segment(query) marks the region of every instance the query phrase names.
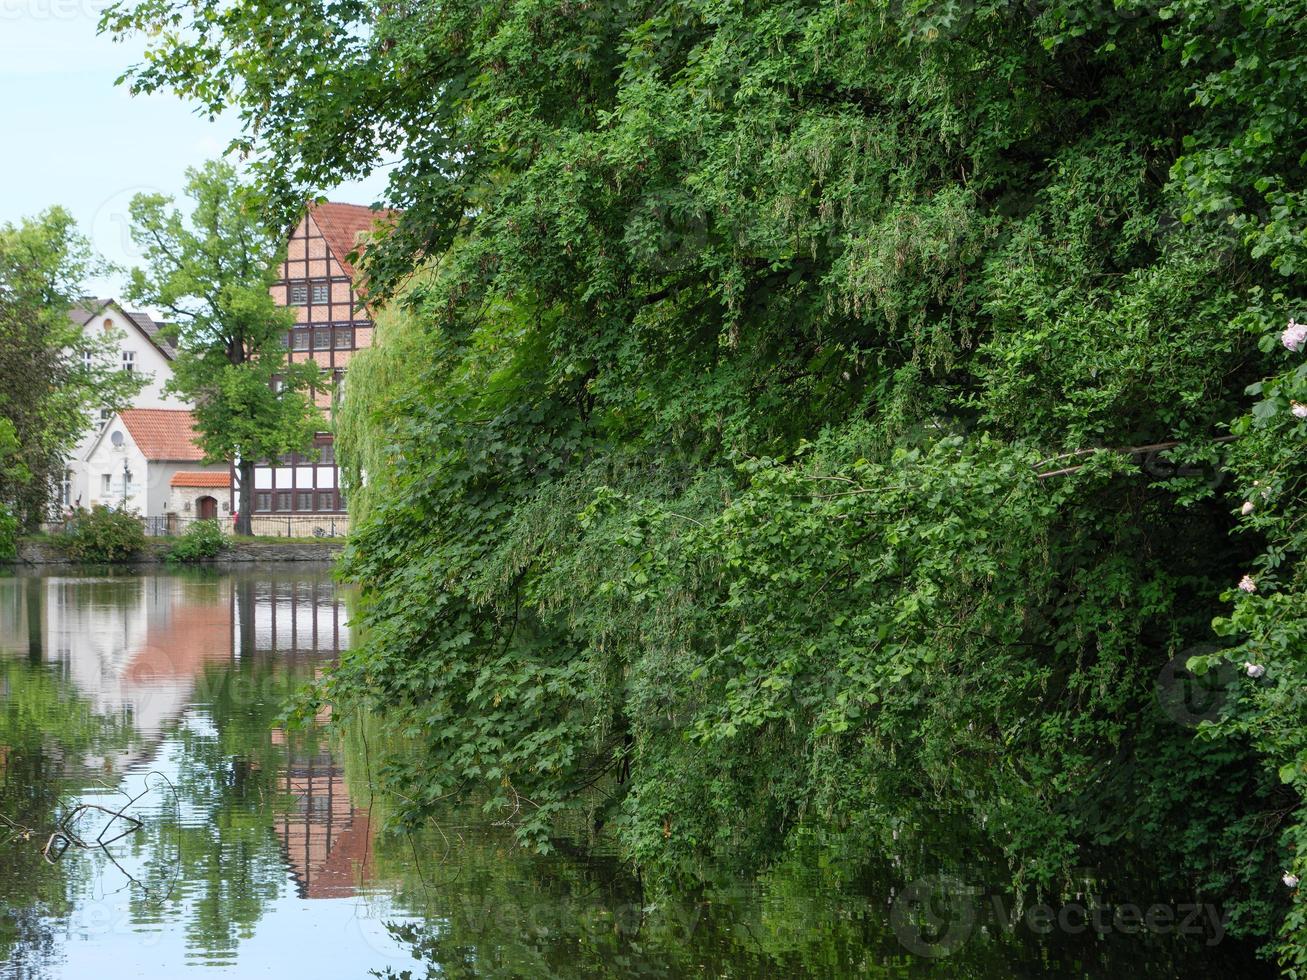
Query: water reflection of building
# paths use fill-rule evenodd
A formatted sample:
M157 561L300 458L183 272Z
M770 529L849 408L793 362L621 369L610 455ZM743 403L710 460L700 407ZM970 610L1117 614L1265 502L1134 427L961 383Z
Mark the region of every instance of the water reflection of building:
M124 717L141 736L155 736L176 719L190 702L196 678L207 664L230 659L229 590L226 581L184 582L164 577L104 578L98 577L26 576L0 580L0 605L6 612L0 644L6 650L25 654L30 662L49 664L84 697L98 715Z
M329 752L291 748L287 765L281 776L283 791L295 799L294 808L279 818L276 828L289 867L295 879L300 896L309 899L345 897L355 893L359 881L371 877L371 827L368 809L353 804L346 786L344 770Z
M239 601L232 605L232 647L246 654L275 653L332 659L349 646L349 632L345 608L339 599L338 588L331 580L269 577L265 579L246 579L239 583Z
M97 714L122 717L148 742L177 721L189 706L206 694L198 686L205 669L252 655L276 654L296 662L330 661L348 644L347 614L337 585L316 575L238 574L209 579L166 574L116 577L68 576L21 576L0 578L0 652L24 655L30 662L50 664L86 699Z
M342 590L326 576L312 572L240 573L207 579L167 574L122 577L26 576L0 578L0 655L18 655L56 670L98 714L126 719L140 737L130 750L110 757L83 759L88 769L111 773L154 765L161 745L193 708L205 709L215 671L257 660L307 675L321 670L347 648L350 636ZM265 735L286 751L274 780L293 803L272 824L302 898L344 897L354 893L357 881L370 875L370 822L367 809L354 806L347 791L343 767L315 741L273 730Z
M371 876L370 821L367 809L355 806L347 789L344 770L331 753L312 741L307 745L279 730L273 732L273 740L286 746L286 765L278 775L278 786L293 802L274 824L300 897L313 899L353 896L358 882ZM335 586L327 580L267 579L242 584L250 591L249 599L234 606L233 645L248 655L263 656L273 653L292 662L313 663L315 669L349 646L350 635L343 606L323 599L335 596Z

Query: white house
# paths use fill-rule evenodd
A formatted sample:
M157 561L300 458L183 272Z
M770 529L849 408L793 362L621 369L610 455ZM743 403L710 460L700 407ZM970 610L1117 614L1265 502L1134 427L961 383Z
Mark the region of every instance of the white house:
M133 408L160 409L187 409L189 405L174 396L164 394L163 388L172 375L171 362L175 354L173 348L159 337L160 324L144 313L126 310L117 301L110 299L87 299L70 311L70 317L86 331L99 331L113 335L116 339L112 355L118 365L147 379L144 387L133 400ZM67 462L58 500L61 507L91 506L95 502L104 502L102 473L92 473L88 467L87 455L102 433L112 413L105 411L96 419ZM122 487L118 486L120 502Z
M132 408L113 414L91 441L83 460L89 486L83 506L103 505L124 508L157 522L171 515L180 518L223 518L230 513L230 471L227 463L203 465L203 453L195 441L194 418L189 411L182 409Z

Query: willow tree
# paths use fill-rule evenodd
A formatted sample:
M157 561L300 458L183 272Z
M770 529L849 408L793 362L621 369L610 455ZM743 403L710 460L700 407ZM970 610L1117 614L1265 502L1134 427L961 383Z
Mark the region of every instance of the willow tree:
M294 312L275 304L269 290L276 277L275 260L285 241L278 225L269 219L266 201L257 190L240 182L233 165L212 161L201 168L188 170L185 194L193 202L189 220L162 194L138 194L130 205L131 233L147 266L133 270L126 295L132 300L166 311L171 322L164 332L177 348L168 389L193 403L199 444L208 462L234 462L239 472L237 533L250 534L254 469L258 463L286 453L307 450L324 421L310 394L320 378L315 362L290 363L285 338L293 323Z

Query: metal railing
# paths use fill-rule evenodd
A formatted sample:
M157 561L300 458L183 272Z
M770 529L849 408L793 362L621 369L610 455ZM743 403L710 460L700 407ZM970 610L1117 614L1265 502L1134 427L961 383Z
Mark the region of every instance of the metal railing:
M348 532L348 517L343 514L290 514L256 513L251 516L252 533L259 537L314 538L337 538L346 536ZM161 517L141 518L146 536L174 536L182 534L201 519L190 516L169 515ZM235 532L234 519L230 514L216 518L224 533L231 534Z
M259 537L312 538L343 538L348 534L349 524L347 514L293 514L255 513L251 519L253 535ZM182 534L201 519L193 516L167 515L155 517L137 517L147 537L174 537ZM49 534L66 533L71 527L72 519L43 522L39 529ZM234 521L230 514L216 518L223 532L230 535L235 532Z

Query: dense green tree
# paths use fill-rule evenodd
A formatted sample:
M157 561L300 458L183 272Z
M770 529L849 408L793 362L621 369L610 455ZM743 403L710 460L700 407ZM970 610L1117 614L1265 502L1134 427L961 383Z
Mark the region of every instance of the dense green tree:
M144 380L122 370L110 354L120 337L84 330L69 314L87 278L99 268L88 244L65 209L55 207L21 223L0 225L0 540L7 514L29 529L48 517L67 457L89 429L98 410L122 408L140 388Z
M696 877L710 855L766 861L796 825L817 819L861 828L872 842L898 824L949 814L976 828L1006 855L1015 882L1068 888L1075 865L1123 849L1146 853L1164 877L1193 883L1230 913L1234 932L1279 940L1286 971L1307 975L1307 906L1290 871L1307 871L1303 682L1307 664L1302 515L1307 371L1299 333L1305 244L1302 0L1262 3L711 4L464 3L292 0L278 7L144 0L111 8L107 29L156 31L150 59L128 73L136 91L173 87L214 112L235 102L279 208L401 152L387 202L405 209L397 230L366 256L375 296L396 296L376 349L355 366L342 450L355 467L353 572L365 583L367 640L337 674L332 695L381 705L408 748L389 767L418 815L448 798L479 794L545 848L552 820L581 800L647 870ZM1214 665L1224 702L1207 716L1153 696L1189 662ZM1212 618L1232 648L1212 656Z
M166 332L177 348L168 388L193 403L199 442L209 462L235 462L239 470L238 533L250 534L254 466L285 453L310 450L314 433L324 425L310 392L321 379L315 362L290 363L284 338L293 324L293 311L276 305L268 289L276 277L275 259L284 242L280 227L270 219L261 194L240 182L232 164L213 161L201 168L188 170L185 192L194 204L189 223L163 194L137 195L131 203L132 238L141 249L147 268L133 270L127 296L166 311L173 320Z

